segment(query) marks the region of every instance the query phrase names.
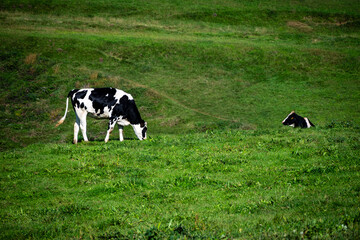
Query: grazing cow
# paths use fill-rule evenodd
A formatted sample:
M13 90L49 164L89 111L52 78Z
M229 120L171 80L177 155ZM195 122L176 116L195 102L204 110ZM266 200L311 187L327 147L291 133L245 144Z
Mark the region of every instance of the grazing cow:
M109 119L109 124L105 140L105 142L108 142L110 134L114 128L115 124L117 123L119 127L120 142L124 140L123 135L123 126L131 125L133 128L135 133L139 140L146 139L147 123L142 119L132 96L124 91L111 87L109 88L93 88L75 89L69 92L66 102L66 110L64 116L59 121L56 126L57 126L63 123L66 117L68 110L68 106L69 98L71 98L76 117L76 121L74 125L74 144L77 144L79 128L81 129L84 141L88 141L86 133L86 117L88 113L92 117L100 119Z
M305 117L305 118L302 117L298 115L293 111L282 121L282 124L287 125L294 127L309 128L312 126L314 127L315 125L311 123L309 119Z

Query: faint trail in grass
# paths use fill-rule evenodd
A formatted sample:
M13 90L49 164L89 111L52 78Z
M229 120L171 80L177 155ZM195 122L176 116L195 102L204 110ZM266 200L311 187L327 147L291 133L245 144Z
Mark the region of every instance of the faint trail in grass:
M133 85L139 87L144 88L153 93L168 99L174 103L175 104L183 108L200 114L206 116L214 118L225 121L235 122L239 122L236 120L230 119L215 115L205 112L204 111L187 106L176 99L165 93L157 90L146 85L121 77L117 76L120 79L132 84ZM111 54L109 54L100 50L96 49L93 49L96 51L102 54L107 57L112 58L116 60L121 62L123 60Z

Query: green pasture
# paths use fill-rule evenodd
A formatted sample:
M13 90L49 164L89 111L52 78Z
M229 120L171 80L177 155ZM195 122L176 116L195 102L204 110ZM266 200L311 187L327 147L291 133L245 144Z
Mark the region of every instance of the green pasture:
M252 130L214 131L206 133L182 135L163 135L143 141L129 140L123 142L111 141L107 144L96 141L77 145L67 144L34 144L24 149L2 152L1 157L2 164L1 235L3 239L79 238L92 239L166 239L275 238L301 239L305 238L338 239L354 239L359 237L360 210L359 205L360 184L359 177L359 136L353 127L345 127L340 124L330 128L305 131L289 129L268 132Z
M2 239L222 239L314 239L359 239L360 189L359 167L360 80L360 2L355 0L249 1L129 1L101 0L59 1L5 0L0 2L0 184L1 188L0 235ZM71 144L75 117L71 111L60 128L53 127L64 113L67 93L73 88L112 86L133 94L143 119L148 122L148 140L137 142L130 126L125 129L125 141L120 143L118 134L114 130L108 144L103 143L108 122L88 119L89 143ZM294 129L282 126L281 121L293 110L312 121L317 127L309 129Z

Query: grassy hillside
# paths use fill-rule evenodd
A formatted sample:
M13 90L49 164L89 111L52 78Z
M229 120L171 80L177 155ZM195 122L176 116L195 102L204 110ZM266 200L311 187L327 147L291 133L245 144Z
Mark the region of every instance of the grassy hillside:
M72 88L113 86L129 92L135 96L144 118L150 123L150 134L185 132L227 127L244 129L279 128L282 119L293 109L307 116L317 125L324 126L333 121L352 121L359 125L359 26L358 1L337 1L265 2L241 2L229 1L225 4L204 1L194 5L185 2L163 1L151 4L136 0L131 3L119 1L61 1L3 1L1 7L1 92L0 96L2 149L42 141L64 141L70 137L74 115L70 115L65 125L58 129L53 129L53 124L63 113L65 106L65 97ZM89 123L90 135L97 139L100 131L105 132L106 123Z
M360 2L355 0L339 1L195 1L120 1L116 0L59 1L4 0L0 2L0 114L1 204L2 238L131 238L163 237L200 238L287 238L349 238L358 236L359 226L359 165L360 86ZM72 110L61 127L53 128L64 113L67 93L74 88L109 86L123 89L134 96L142 116L148 123L150 140L142 142L135 140L131 128L125 128L126 143L118 143L118 134L113 133L108 144L103 144L108 122L88 119L89 144L71 145L75 117ZM310 118L317 128L303 131L282 126L281 122L291 110Z

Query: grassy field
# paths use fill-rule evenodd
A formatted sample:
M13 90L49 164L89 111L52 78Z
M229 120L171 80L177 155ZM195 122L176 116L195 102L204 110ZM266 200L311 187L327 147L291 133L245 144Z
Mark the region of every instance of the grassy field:
M1 156L2 166L2 186L1 235L3 239L33 238L90 239L124 239L204 238L290 238L355 239L359 237L360 210L359 205L360 190L359 171L359 135L354 133L355 129L338 126L330 129L318 129L306 132L290 129L269 132L249 130L235 131L215 131L206 133L182 135L163 135L144 141L112 141L107 144L95 141L77 146L69 144L35 144L20 150L4 152Z
M122 142L112 141L107 144L95 141L77 146L69 144L35 144L23 149L1 153L2 171L2 184L1 211L2 227L1 235L3 239L40 238L81 239L123 239L180 238L184 239L213 238L290 238L355 239L359 237L360 218L359 199L360 195L359 166L360 139L354 128L339 126L333 128L304 131L289 129L268 132L251 130L223 131L183 135L161 135L143 142L133 140Z
M0 138L1 219L0 234L2 239L93 238L97 239L206 238L293 238L352 239L359 238L360 204L359 149L360 99L360 2L355 0L339 1L195 1L83 1L54 1L5 0L0 3ZM113 133L108 144L103 144L108 122L88 119L89 143L71 144L75 115L71 112L62 126L54 128L55 123L64 114L66 94L73 88L109 86L123 89L134 96L142 116L148 123L150 139L136 142L131 128L125 128L125 142L119 143L118 134ZM303 130L284 127L281 122L291 110L310 118L317 128Z

